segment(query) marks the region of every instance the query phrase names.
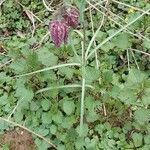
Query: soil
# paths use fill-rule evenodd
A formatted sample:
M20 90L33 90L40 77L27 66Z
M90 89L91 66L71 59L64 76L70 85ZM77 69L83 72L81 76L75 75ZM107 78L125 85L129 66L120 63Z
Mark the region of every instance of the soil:
M1 136L0 137L0 150L1 150L1 145L7 144L9 146L9 150L36 150L36 145L35 147L34 141L31 134L26 131L25 130L16 128L15 130L11 131L9 131L5 133Z

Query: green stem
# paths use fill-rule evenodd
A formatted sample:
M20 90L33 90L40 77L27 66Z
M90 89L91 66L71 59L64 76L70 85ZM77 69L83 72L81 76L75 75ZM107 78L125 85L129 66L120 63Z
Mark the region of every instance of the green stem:
M83 131L83 127L84 113L84 107L85 93L85 66L82 66L82 89L81 100L81 104L80 117L80 136L82 136Z
M80 136L84 135L82 134L83 132L83 127L84 121L83 123L84 117L84 108L85 92L85 81L86 67L85 69L86 65L85 52L86 36L84 20L84 10L82 9L80 10L81 14L81 22L83 26L83 41L81 42L82 46L82 90L81 99L81 103L80 118ZM83 0L84 1L82 1L84 5L85 3L85 1Z

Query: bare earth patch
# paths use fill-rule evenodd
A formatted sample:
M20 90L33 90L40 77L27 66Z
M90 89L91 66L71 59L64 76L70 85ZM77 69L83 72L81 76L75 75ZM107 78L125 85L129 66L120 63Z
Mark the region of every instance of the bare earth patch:
M21 129L16 129L12 131L9 131L5 133L1 136L0 137L1 144L5 144L9 145L9 149L12 150L35 150L36 148L36 147L33 140L32 135L26 131Z

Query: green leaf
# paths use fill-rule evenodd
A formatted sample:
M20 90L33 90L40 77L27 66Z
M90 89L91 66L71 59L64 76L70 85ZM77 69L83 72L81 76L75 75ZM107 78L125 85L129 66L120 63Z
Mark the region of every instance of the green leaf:
M105 71L103 74L103 78L104 82L108 83L112 82L113 78L113 71Z
M52 117L50 113L48 112L42 112L42 123L45 124L50 124L52 121Z
M85 144L84 139L79 137L79 139L78 137L76 141L75 142L75 146L77 150L78 150L82 149Z
M140 124L143 125L147 122L150 121L150 110L142 108L140 109L135 111L134 116L135 120Z
M46 141L36 138L35 143L37 147L37 150L47 150L49 147L50 146Z
M59 70L61 74L66 75L67 78L70 79L73 77L74 69L70 68L67 68L63 67L65 68L60 68Z
M86 118L88 122L92 122L96 121L99 117L99 116L96 112L95 110L98 108L101 108L101 102L99 101L94 101L94 98L90 96L86 98L85 103L85 107L87 110L87 114Z
M112 89L111 93L110 93L113 98L117 99L119 94L120 94L121 89L119 89L121 88L115 85L112 87Z
M129 85L133 86L131 85L141 83L146 79L146 75L142 72L139 70L135 69L131 69L129 72L129 77L128 75L127 81L128 85Z
M122 33L116 37L114 41L115 46L121 49L122 50L124 50L130 47L131 46L130 39L127 33Z
M48 66L52 66L57 64L58 60L58 57L53 54L54 53L49 52L49 50L48 49L44 47L45 48L40 49L38 52L38 58L40 62L44 65L48 67Z
M140 133L133 133L132 136L133 141L135 146L138 147L142 145L143 135Z
M86 138L85 141L85 145L88 150L91 150L96 149L96 143L97 145L98 137L97 139L95 138L91 139L91 140L88 138Z
M150 134L149 134L145 136L144 135L144 140L145 144L150 145Z
M6 7L10 8L13 7L13 1L9 1L6 3Z
M55 123L59 124L62 123L64 118L62 113L63 112L59 111L57 113L52 115L52 119Z
M56 134L57 128L55 125L51 125L50 130L50 131L52 134Z
M109 142L108 143L109 147L113 148L116 144L115 140L111 139L107 141Z
M7 76L5 72L1 72L0 75L0 84L3 84L4 82L8 82L7 83L11 81L11 77Z
M14 114L15 121L19 123L23 120L23 113L20 111L16 111Z
M37 133L43 136L45 136L49 134L49 130L44 128L45 127L38 127L40 128L36 128L36 132L39 132Z
M9 129L9 124L6 122L0 119L0 135L2 131L6 129Z
M98 80L98 79L100 75L100 71L98 70L93 67L86 67L86 73L85 78L87 83L90 83L96 80Z
M146 49L150 50L150 42L149 41L145 39L142 45L144 46L142 47L148 48Z
M107 42L107 43L101 46L101 49L105 51L106 52L107 52L112 49L114 48L115 44L111 42Z
M34 94L32 90L33 89L27 88L23 85L21 85L17 87L16 94L15 95L16 97L24 99L26 101L30 101L33 99L34 95Z
M41 105L44 111L50 110L49 109L51 105L51 104L50 100L46 99L41 101Z
M57 150L66 150L64 145L58 145L57 148Z
M74 115L70 115L72 116L65 117L64 120L61 125L62 125L63 129L64 128L70 129L72 127L75 122L76 124L76 117Z
M29 72L33 71L38 70L39 66L38 57L36 53L32 52L30 52L27 57L27 61L26 59L27 63L28 70L32 70Z
M12 62L9 66L10 68L14 70L14 72L20 74L18 73L22 73L26 71L27 69L27 64L26 60L22 59L20 59L20 60Z
M4 144L2 147L3 150L9 150L9 146L10 147L8 144Z
M144 95L142 97L142 101L146 107L147 106L150 105L150 88L148 88L144 90Z
M137 149L140 150L149 150L149 145L145 145L142 147Z
M0 97L0 106L3 106L7 104L8 102L8 94L7 93L3 93L3 96Z
M63 104L63 108L64 112L68 115L70 115L74 112L75 108L75 105L73 101L64 100Z
M38 110L40 106L39 107L39 102L32 101L30 105L30 110L33 111L37 111Z
M84 124L82 129L83 129L81 134L80 132L80 126L77 127L76 130L78 134L84 136L82 137L86 137L89 131L88 124Z
M127 88L123 88L120 92L119 94L118 92L118 96L117 96L120 100L126 104L130 105L133 104L134 105L136 101L136 96L134 92L135 91L131 91L133 90Z

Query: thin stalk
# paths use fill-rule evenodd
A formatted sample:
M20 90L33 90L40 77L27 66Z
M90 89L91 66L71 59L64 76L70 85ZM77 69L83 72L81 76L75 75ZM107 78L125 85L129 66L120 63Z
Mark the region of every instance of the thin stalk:
M84 113L84 106L85 92L85 79L86 78L82 77L82 90L81 101L81 105L80 118L80 136L82 136L83 131L83 127Z
M130 50L133 58L137 67L138 70L140 70L139 66L136 59L134 54L132 50Z
M98 28L94 34L92 38L89 43L88 47L86 51L85 56L87 59L88 53L89 52L92 45L96 37L99 33L99 32L103 25L105 20L105 15L103 15L102 18L101 22ZM106 7L109 3L109 1L107 0L105 6ZM88 1L87 1L90 6L92 4ZM95 53L97 51L96 49ZM104 14L105 14L105 13L104 12Z
M140 53L144 54L145 55L150 56L150 53L149 53L135 49L130 48L130 50Z
M85 56L86 36L84 20L84 10L82 9L80 10L81 14L81 22L83 26L83 41L81 42L82 48L82 86L81 101L80 116L80 136L82 137L83 130L83 126L84 122L83 123L84 117L84 108L85 92L85 80L86 68L85 70L86 65ZM85 5L85 0L83 0L83 5Z
M81 102L80 117L80 136L82 136L83 131L83 127L84 113L84 107L85 93L85 75L86 71L85 66L86 66L85 59L85 53L84 49L83 51L84 47L82 43L82 89L81 98Z
M69 38L69 40L68 38L70 45L71 43L71 47L76 57L81 64L81 60L76 50L71 38ZM70 36L71 37L71 33ZM74 29L74 31L75 31L75 30Z
M92 29L93 36L95 34L93 20L91 7L89 12L90 12L91 23ZM96 69L99 69L99 64L97 51L95 51L95 57L96 65ZM94 45L96 48L96 42L94 38ZM104 16L104 15L103 14L103 16Z
M55 10L53 10L47 6L46 2L44 1L46 0L42 0L43 4L48 11L53 12Z
M98 34L103 24L104 18L104 17L103 15L102 22L99 27L96 31L91 40L86 51L85 55L87 58L88 54L88 53L93 43L93 42ZM95 51L96 51L96 50L95 49Z
M127 48L127 56L128 68L128 72L130 69L130 63L129 56L129 52Z

